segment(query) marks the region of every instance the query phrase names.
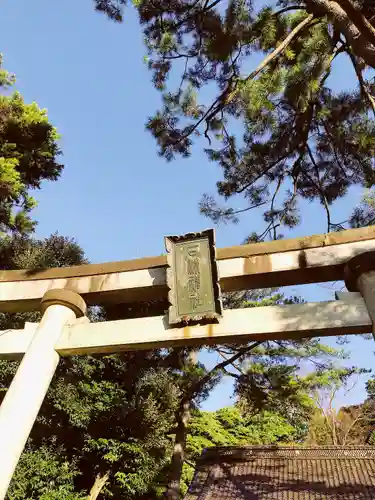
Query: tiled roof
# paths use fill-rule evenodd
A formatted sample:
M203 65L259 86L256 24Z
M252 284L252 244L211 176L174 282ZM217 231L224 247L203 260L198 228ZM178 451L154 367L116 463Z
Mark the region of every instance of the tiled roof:
M266 446L264 447L245 447L237 448L227 447L206 449L198 462L195 476L184 500L331 500L375 500L375 447L286 447Z

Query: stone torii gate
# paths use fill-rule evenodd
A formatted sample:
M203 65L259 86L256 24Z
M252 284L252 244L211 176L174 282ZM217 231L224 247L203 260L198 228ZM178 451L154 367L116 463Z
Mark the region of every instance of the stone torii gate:
M114 353L126 350L234 342L257 341L307 337L365 333L372 331L375 320L375 226L296 239L244 245L217 250L215 258L212 232L204 232L209 241L202 243L202 252L207 256L199 260L195 249L177 246L192 235L167 239L168 256L156 257L119 262L35 271L0 271L0 312L21 312L41 309L43 316L40 324L26 323L23 330L8 330L0 332L0 359L23 359L0 407L0 500L4 499L12 476L58 364L60 356L79 354L95 354ZM220 291L229 292L258 288L325 282L344 279L350 292L337 294L334 301L220 311ZM139 302L168 298L171 303L169 315L91 323L86 316L86 305L102 305ZM188 287L192 290L196 311L185 316L176 297ZM177 251L187 252L190 270L198 272L192 281L183 273ZM194 298L198 289L212 306L209 315L199 309L201 303ZM203 280L208 276L212 281L212 298Z

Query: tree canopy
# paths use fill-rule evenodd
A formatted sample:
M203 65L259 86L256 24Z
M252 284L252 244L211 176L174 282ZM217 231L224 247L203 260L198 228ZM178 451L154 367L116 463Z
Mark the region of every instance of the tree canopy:
M76 500L88 497L92 500L105 493L117 498L140 498L147 493L146 498L150 498L160 490L159 475L168 462L172 448L170 433L173 426L179 391L177 382L169 362L162 363L169 352L147 352L143 351L115 356L78 356L62 359L57 370L11 484L8 494L9 500L40 498L44 500ZM23 268L34 269L82 264L86 262L83 251L73 240L56 235L39 241L26 236L0 239L3 268ZM21 328L25 321L39 321L39 313L0 314L1 328ZM18 362L0 361L0 402L4 395L18 366ZM106 313L95 308L90 311L91 321L103 319Z
M40 109L36 103L26 104L19 92L10 91L15 82L15 77L1 68L1 57L0 60L0 231L4 233L10 232L23 233L31 232L36 224L30 219L30 213L37 203L30 194L30 190L40 188L42 180L56 180L60 175L64 166L56 161L61 152L57 142L59 137L56 130L48 120L46 110Z
M209 159L220 164L223 179L217 184L218 194L226 200L240 194L244 208L221 207L214 197L204 195L200 210L215 221L236 221L240 213L262 206L266 230L248 239L279 238L281 226L292 227L299 223L298 199L318 200L326 210L328 231L340 229L346 224L331 219L330 206L354 185L371 188L374 184L375 120L375 85L368 67L375 68L374 3L349 0L282 0L265 8L251 1L229 0L135 0L148 52L146 59L155 86L162 94L162 108L149 118L146 126L156 139L160 154L170 161L177 155L189 156L195 143L203 144ZM203 364L193 348L167 349L126 353L117 355L69 357L61 361L16 472L8 494L9 500L36 498L44 500L96 500L99 496L117 499L178 499L190 481L195 461L204 447L216 445L266 444L284 442L303 443L307 438L323 444L349 438L351 429L359 429L352 439L362 443L365 433L355 424L363 420L355 408L325 414L313 398L318 391L339 386L360 369L339 366L345 353L314 339L298 341L274 341L210 347L217 360L212 368ZM58 137L45 112L34 103L27 106L18 93L4 92L13 84L14 78L4 71L0 73L0 84L4 94L0 98L0 231L1 269L37 269L86 263L84 253L74 240L56 235L41 241L26 235L35 227L29 215L34 203L29 190L39 188L43 179L56 180L60 174ZM225 295L225 307L252 307L299 302L272 289ZM234 379L235 406L214 412L202 412L199 407L224 376ZM121 304L108 309L90 309L92 321L122 318L151 312L149 304L131 308ZM336 93L330 81L336 65L340 61L355 74L358 88ZM374 198L370 191L347 223L355 227L374 221ZM121 23L125 0L94 0L95 8ZM0 314L1 329L22 327L24 321L39 321L39 314ZM5 394L17 367L16 362L0 361L0 398ZM369 382L365 405L367 421L373 422L373 381ZM211 100L202 99L204 86ZM301 365L310 369L302 374Z
M248 0L184 1L138 0L134 2L138 10L148 54L146 58L154 86L162 93L162 107L148 119L147 128L155 137L160 155L170 161L178 155L189 156L195 143L203 147L209 159L221 166L222 178L217 184L217 193L227 201L233 197L237 205L219 203L212 194L205 194L201 201L201 211L215 221L238 221L239 214L263 206L264 232L248 236L254 241L280 237L282 227L294 227L300 220L298 198L318 201L326 211L326 231L337 230L345 226L344 222L332 220L330 207L339 198L343 197L353 185L368 187L374 186L375 128L375 85L374 81L375 55L375 2L360 0L279 0L267 6ZM122 21L125 1L103 1L95 1L96 7L117 21ZM351 74L357 81L357 87L336 91L331 76L336 72ZM243 202L236 202L239 194Z
M314 413L311 391L325 386L328 378L350 376L350 370L337 371L335 360L343 357L343 352L329 348L317 340L299 342L269 342L261 345L253 344L216 346L213 350L220 359L212 369L207 367L196 359L196 351L187 348L134 352L108 356L75 356L62 359L42 407L8 492L8 500L25 500L32 497L47 500L96 500L99 496L117 499L160 499L166 490L170 498L179 498L180 493L185 491L192 475L195 461L204 447L221 444L255 444L283 442L301 442L307 433L309 420ZM78 265L87 262L82 249L71 239L54 235L44 240L13 236L1 239L2 269L17 268L41 269L50 266ZM234 378L237 406L223 409L214 414L199 411L199 406L225 375ZM270 290L226 297L226 306L236 307L240 304L249 307L294 301ZM22 327L24 321L39 321L39 313L1 314L1 329ZM5 393L18 366L18 362L0 361L0 399ZM312 370L307 378L299 375L300 360L318 362L319 368ZM94 309L90 311L91 321L111 319L111 311ZM182 455L175 452L180 446L183 451Z

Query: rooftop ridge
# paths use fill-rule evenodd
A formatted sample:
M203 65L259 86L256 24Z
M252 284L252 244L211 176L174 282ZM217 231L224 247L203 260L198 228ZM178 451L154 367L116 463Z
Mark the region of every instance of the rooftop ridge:
M253 457L260 457L265 458L270 457L302 459L308 458L311 459L325 459L329 458L336 459L346 459L350 458L363 459L375 459L375 447L368 445L328 446L283 446L271 445L265 446L254 445L239 447L218 447L206 448L198 461L200 464L207 462L229 460L246 460Z

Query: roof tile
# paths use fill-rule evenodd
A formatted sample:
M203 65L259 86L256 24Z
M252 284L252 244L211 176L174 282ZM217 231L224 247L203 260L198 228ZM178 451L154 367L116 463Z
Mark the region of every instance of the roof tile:
M197 471L184 500L375 500L375 447L285 447L269 446L267 447L233 447L211 448L205 450L197 465Z

